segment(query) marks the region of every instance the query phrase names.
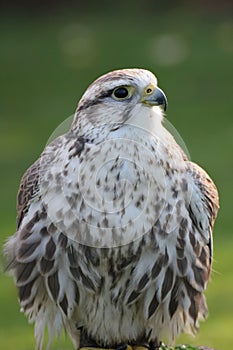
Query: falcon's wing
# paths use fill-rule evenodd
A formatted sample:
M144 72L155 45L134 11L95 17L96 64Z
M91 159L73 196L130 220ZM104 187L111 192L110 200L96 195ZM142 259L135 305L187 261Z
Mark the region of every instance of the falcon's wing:
M23 176L21 180L20 186L18 191L17 200L17 229L18 229L22 221L25 214L27 213L31 199L38 193L39 189L39 181L40 171L41 157L33 163L31 167L29 167Z
M187 171L188 175L193 179L194 185L192 196L190 202L189 208L190 216L194 224L206 242L209 246L210 250L210 258L212 258L212 231L213 227L217 214L219 206L218 192L216 187L211 179L205 171L200 167L196 164L192 162L187 162Z
M50 166L52 161L55 156L55 151L60 149L62 142L63 138L64 137L60 136L55 139L48 145L46 147L37 160L30 166L22 177L17 197L17 229L18 229L24 217L27 213L32 199L38 195L40 187L40 178L43 174L49 165Z

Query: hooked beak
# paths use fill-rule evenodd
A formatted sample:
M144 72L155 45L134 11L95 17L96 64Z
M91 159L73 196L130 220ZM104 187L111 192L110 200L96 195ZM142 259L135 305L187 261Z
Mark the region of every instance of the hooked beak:
M156 87L153 92L149 95L144 96L141 102L151 106L163 106L164 111L166 111L167 107L167 100L166 96L162 90L160 88Z

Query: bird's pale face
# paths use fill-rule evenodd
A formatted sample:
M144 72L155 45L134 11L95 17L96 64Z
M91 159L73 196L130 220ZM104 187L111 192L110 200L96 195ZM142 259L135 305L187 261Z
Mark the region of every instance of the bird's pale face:
M167 103L165 94L158 88L156 77L149 71L141 69L124 69L120 70L114 71L102 76L92 83L86 91L78 105L76 116L73 127L77 124L84 128L91 125L96 128L102 125L108 126L109 128L122 125L131 118L137 115L151 114L151 107L162 105L166 110L166 105Z

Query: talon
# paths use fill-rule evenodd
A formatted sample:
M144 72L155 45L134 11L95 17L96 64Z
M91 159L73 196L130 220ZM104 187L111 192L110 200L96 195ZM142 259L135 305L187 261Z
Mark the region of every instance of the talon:
M149 347L150 350L153 350L160 349L160 348L162 344L161 340L158 344L158 342L154 343L155 342L150 342Z

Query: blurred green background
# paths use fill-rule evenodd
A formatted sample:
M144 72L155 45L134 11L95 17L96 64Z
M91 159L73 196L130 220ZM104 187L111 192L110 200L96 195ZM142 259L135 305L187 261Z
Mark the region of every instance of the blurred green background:
M210 315L207 321L201 325L200 332L197 338L182 337L176 341L212 346L219 350L228 350L233 348L233 245L232 229L233 225L232 200L233 195L232 182L233 163L232 150L233 146L232 91L233 34L232 9L229 1L136 1L74 1L14 1L0 1L0 41L1 45L0 64L1 97L0 110L0 151L1 199L0 203L1 223L0 240L1 246L8 235L15 231L15 199L20 179L25 170L39 155L55 127L74 112L77 102L88 85L98 76L113 69L131 67L140 67L149 69L157 75L160 87L165 91L169 102L167 114L169 120L183 137L192 159L205 168L215 181L219 189L221 208L214 232L214 270L207 294ZM6 350L28 350L34 348L33 327L27 324L27 320L19 311L16 291L12 279L0 274L0 348ZM71 342L63 337L61 342L54 344L52 348L65 350L72 349Z

